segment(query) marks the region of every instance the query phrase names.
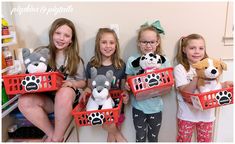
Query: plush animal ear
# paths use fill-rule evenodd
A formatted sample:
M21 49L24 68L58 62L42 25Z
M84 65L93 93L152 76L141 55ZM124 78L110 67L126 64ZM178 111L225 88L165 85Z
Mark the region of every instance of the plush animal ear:
M160 55L160 56L162 63L163 64L166 60L166 58L164 56Z
M41 50L40 53L45 59L48 59L49 55L49 49L45 48Z
M110 83L112 82L113 78L113 72L114 71L110 70L106 72L106 76Z
M142 57L139 57L133 61L131 62L133 63L131 63L134 68L141 66L140 65L140 58Z
M222 61L220 61L220 64L223 70L227 70L227 64Z
M202 69L203 67L203 63L202 65L201 61L198 62L194 64L192 64L192 67L196 69Z
M22 51L23 60L25 60L30 54L30 50L27 48L23 48Z
M97 69L95 67L91 67L91 79L94 79L97 75Z

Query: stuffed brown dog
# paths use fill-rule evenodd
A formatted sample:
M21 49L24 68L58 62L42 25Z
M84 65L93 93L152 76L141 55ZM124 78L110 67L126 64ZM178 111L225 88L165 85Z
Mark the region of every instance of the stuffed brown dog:
M201 93L203 92L207 92L213 90L221 89L222 87L220 83L218 81L219 76L222 74L223 70L227 70L227 65L223 62L220 60L215 59L211 58L207 58L197 62L198 63L192 65L196 70L196 72L198 77L198 81L197 85Z

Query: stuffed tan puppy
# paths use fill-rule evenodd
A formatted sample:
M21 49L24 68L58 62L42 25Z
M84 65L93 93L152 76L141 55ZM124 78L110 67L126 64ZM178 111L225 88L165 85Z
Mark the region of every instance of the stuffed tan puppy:
M220 60L215 59L211 58L206 58L192 65L196 70L197 75L198 77L198 81L197 85L199 90L199 92L208 92L212 90L215 90L223 88L218 80L219 76L222 74L223 70L227 70L227 65L223 62Z

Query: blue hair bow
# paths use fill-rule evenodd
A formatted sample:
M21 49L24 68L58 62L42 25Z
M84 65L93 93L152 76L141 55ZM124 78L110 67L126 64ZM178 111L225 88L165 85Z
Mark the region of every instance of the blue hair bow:
M165 33L161 25L159 20L156 21L150 25L147 23L149 22L147 22L142 25L141 26L141 27L150 26L154 27L157 31L161 34L161 33L165 35Z

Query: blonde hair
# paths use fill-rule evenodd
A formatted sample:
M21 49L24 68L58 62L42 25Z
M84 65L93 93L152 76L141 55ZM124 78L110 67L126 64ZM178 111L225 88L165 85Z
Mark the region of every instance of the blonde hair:
M190 65L188 61L187 55L183 52L183 49L188 45L190 40L196 39L196 40L200 39L204 41L205 47L206 49L206 45L205 40L201 35L197 34L191 34L185 37L181 37L178 43L179 43L178 48L178 49L175 59L178 63L183 65L187 72L188 70L189 72L190 66ZM206 50L205 49L205 54L203 58L203 59L208 57L207 52L206 54Z
M163 51L162 53L161 41L161 38L159 32L158 33L157 29L150 25L151 26L143 26L139 29L138 33L137 42L138 44L140 42L141 34L146 31L152 31L156 33L159 43L159 45L157 47L155 52L153 53L162 55ZM138 48L139 50L140 52L140 48Z
M124 63L122 59L120 57L120 47L117 35L116 35L115 31L109 28L100 28L98 31L97 36L96 34L95 47L95 54L91 59L90 61L91 65L97 68L101 67L102 63L102 55L100 49L100 41L103 35L104 34L108 33L112 34L115 40L116 45L115 48L116 48L114 53L111 57L112 64L113 64L116 69L121 69L123 67Z
M69 20L65 18L57 18L52 24L49 33L49 43L48 47L50 50L50 54L49 65L53 68L51 69L56 69L56 51L57 49L53 41L53 36L55 31L60 27L64 25L66 25L71 28L72 32L72 37L71 41L73 41L69 44L68 48L65 49L65 57L67 61L67 64L63 67L65 67L64 72L67 72L68 70L68 74L72 76L76 74L77 73L78 63L80 63L82 60L80 56L79 55L79 47L78 40L75 27L72 21Z

